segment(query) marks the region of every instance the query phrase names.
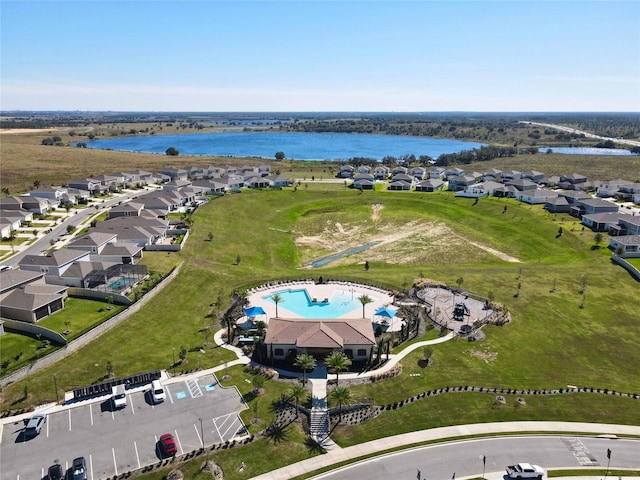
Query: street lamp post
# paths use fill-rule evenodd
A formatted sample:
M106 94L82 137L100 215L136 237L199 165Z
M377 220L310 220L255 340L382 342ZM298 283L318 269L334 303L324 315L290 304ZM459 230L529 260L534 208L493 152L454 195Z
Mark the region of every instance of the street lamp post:
M204 451L204 445L205 445L203 429L203 423L202 418L199 418L200 424L202 448Z
M56 399L56 403L59 403L58 391L57 384L57 380L56 375L54 372L53 377L54 384Z
M483 455L482 460L483 458L483 471L482 478L484 479L485 474L486 462L486 455Z
M172 350L172 363L173 375L175 375L175 347L173 347Z
M607 467L604 479L606 480L606 476L607 477L610 465L610 461L612 452L611 449L607 449L607 457L608 461L607 463Z

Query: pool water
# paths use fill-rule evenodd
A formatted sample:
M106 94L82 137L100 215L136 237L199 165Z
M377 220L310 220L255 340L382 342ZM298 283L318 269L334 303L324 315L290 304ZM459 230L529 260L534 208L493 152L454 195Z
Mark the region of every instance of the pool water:
M133 283L135 283L135 280L128 278L121 278L110 284L109 287L113 289L120 289L125 287Z
M277 293L282 299L278 304L278 312L280 316L285 316L282 310L286 310L304 318L317 319L326 319L339 318L349 314L354 313L353 317L360 317L362 310L362 304L358 299L356 295L350 291L339 290L335 290L330 298L327 298L328 302L324 302L325 298L316 298L316 303L309 295L306 289L296 289L294 290L284 290L271 293L263 298L270 303L275 304L272 297Z

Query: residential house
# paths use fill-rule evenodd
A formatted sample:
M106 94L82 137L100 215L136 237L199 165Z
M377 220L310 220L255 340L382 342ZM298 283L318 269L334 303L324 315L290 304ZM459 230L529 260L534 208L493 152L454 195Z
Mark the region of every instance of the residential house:
M135 180L139 185L152 185L155 181L155 174L142 170L138 169L127 173L131 174L131 178Z
M581 223L595 232L608 232L613 227L617 226L620 218L627 215L621 213L605 212L601 213L586 214L582 216Z
M530 190L517 191L514 195L514 198L519 201L529 204L546 204L550 200L557 198L558 196L557 192L545 189L534 189Z
M269 175L265 177L268 180L271 187L289 187L293 186L294 181L281 175Z
M250 188L258 189L269 188L270 186L270 181L266 178L261 176L255 173L245 177L244 184Z
M45 214L51 209L51 205L49 200L42 198L38 197L34 197L27 195L23 195L19 197L22 204L22 208L30 212L37 214Z
M271 166L266 164L262 164L257 167L257 171L259 175L264 176L270 176L271 174Z
M524 172L521 174L521 178L530 180L533 182L537 183L541 182L544 178L544 173L538 171L532 170L530 171Z
M391 173L392 177L398 175L402 174L403 175L407 175L408 173L408 168L401 165L396 165L391 169Z
M412 183L405 180L392 180L388 186L388 190L404 191L409 190L411 189L412 185Z
M180 190L184 188L192 186L192 182L188 180L171 180L171 181L164 184L163 186L163 190Z
M108 187L103 185L97 180L86 178L81 178L79 179L75 179L68 182L68 187L90 192L91 195L100 195L104 194L108 191Z
M492 181L485 181L480 183L476 183L466 186L464 190L460 190L456 192L456 197L469 197L473 198L477 197L498 196L505 196L504 193L508 190L503 184Z
M586 214L590 214L610 212L617 213L619 210L619 206L615 203L600 199L589 197L591 198L577 200L571 208L569 213L573 216L580 218Z
M357 363L367 361L376 343L371 321L365 318L344 320L336 319L320 320L306 319L302 320L294 319L271 318L264 341L269 358L273 360L282 360L289 356L295 356L301 354L308 354L318 358L324 358L329 354L335 351L342 352Z
M553 188L557 186L560 181L560 177L558 176L553 176L549 177L546 177L539 181L539 184L548 187Z
M454 176L448 177L448 191L455 191L466 190L467 187L476 183L476 178L471 175L462 175L458 176Z
M188 180L188 171L184 169L171 167L172 168L165 168L160 170L159 173L168 176L172 180Z
M444 173L445 169L441 167L433 167L428 170L427 174L429 179L444 179L445 177Z
M48 285L45 281L45 273L19 269L21 270L7 270L0 272L0 316L30 323L34 323L64 308L68 288L54 285Z
M520 192L525 191L537 190L538 186L537 184L528 179L518 178L519 179L509 180L503 183L508 186L512 186Z
M522 175L520 171L514 170L505 170L507 171L503 171L500 175L500 180L504 183L518 179L520 179Z
M381 165L377 165L374 171L374 176L375 180L385 180L389 175L390 170L387 166Z
M202 189L204 194L217 195L221 195L225 193L226 184L222 182L210 179L204 179L202 180L197 180L192 183L193 186L196 186Z
M145 207L144 203L139 203L135 201L130 201L117 206L111 208L108 212L108 218L135 216L136 217L141 215Z
M571 205L565 196L558 195L558 196L554 198L550 198L545 201L544 209L552 213L567 213L570 211Z
M579 189L581 185L587 182L587 177L580 174L575 173L567 175L561 175L558 183L558 187L563 189L570 190L575 190Z
M444 171L444 177L448 180L452 177L462 176L465 173L463 169L456 167L450 167Z
M632 201L634 196L635 195L640 194L640 183L631 183L627 184L621 185L615 195L616 199L624 201Z
M502 174L502 171L498 169L493 168L483 172L482 177L483 175L483 180L487 180L496 181L496 179L500 179L500 175Z
M618 236L623 235L640 235L640 216L623 215L619 218L618 225L612 225L609 231L610 235L614 235Z
M372 172L372 167L368 165L359 165L357 169L358 174L369 174L369 176Z
M48 284L50 279L60 277L75 261L89 261L90 257L90 252L85 250L63 249L51 251L48 255L27 255L19 262L20 270L43 273L45 274L45 279Z
M416 185L415 191L424 192L433 192L444 189L445 183L442 179L428 179L423 181Z
M423 167L419 166L414 166L416 167L411 167L409 171L409 174L418 180L424 180L427 174L427 169Z
M621 257L640 257L640 235L625 235L621 236L613 236L609 238L609 247L617 253Z
M67 188L50 186L42 186L30 191L28 195L30 196L47 199L51 206L58 206L65 203L65 196L68 200L67 192ZM75 198L72 200L69 199L70 203L75 203Z
M143 248L146 245L154 245L161 242L165 239L169 223L167 220L142 216L140 217L119 217L98 223L90 232L97 232L108 233L117 235L118 242L135 243Z
M354 167L350 165L341 165L339 170L337 174L337 178L351 178L355 171Z

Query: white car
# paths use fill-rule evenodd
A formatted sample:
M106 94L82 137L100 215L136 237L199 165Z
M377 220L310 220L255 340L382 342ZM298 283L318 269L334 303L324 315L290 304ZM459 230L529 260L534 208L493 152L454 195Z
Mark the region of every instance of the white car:
M112 401L114 409L120 409L126 407L127 403L126 393L124 385L118 385L112 387Z
M151 397L154 404L160 403L166 401L166 394L159 380L154 380L151 385Z

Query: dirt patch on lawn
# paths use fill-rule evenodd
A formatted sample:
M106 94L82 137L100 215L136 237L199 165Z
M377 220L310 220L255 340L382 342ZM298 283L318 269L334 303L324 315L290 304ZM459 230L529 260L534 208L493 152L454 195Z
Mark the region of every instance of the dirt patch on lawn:
M479 350L471 349L473 350L468 350L468 353L472 356L478 358L482 360L487 364L495 361L497 358L498 353L496 352L484 352Z
M334 254L369 243L376 242L374 246L360 253L350 255L331 262L330 266L378 261L396 264L467 263L490 261L495 257L511 262L518 262L519 260L495 249L476 242L472 242L453 230L445 223L420 219L401 223L396 219L385 219L380 215L384 206L380 204L373 204L370 220L359 223L333 220L328 216L321 219L321 231L312 235L295 235L295 242L302 252L305 265L321 257Z

